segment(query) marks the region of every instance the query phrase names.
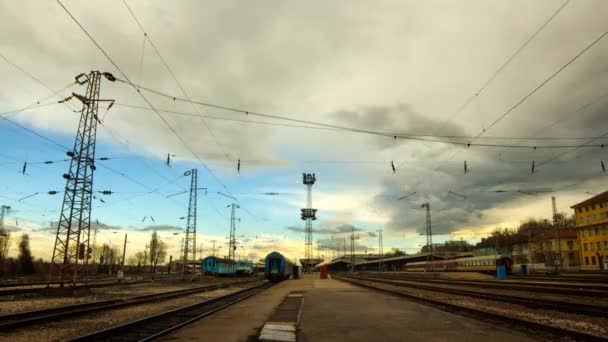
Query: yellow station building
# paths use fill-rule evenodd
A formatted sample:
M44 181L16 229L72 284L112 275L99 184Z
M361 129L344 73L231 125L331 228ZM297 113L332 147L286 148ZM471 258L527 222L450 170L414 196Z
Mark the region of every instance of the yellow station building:
M588 199L573 206L571 208L575 210L575 215L580 255L581 269L595 269L597 270L604 269L608 263L608 191Z

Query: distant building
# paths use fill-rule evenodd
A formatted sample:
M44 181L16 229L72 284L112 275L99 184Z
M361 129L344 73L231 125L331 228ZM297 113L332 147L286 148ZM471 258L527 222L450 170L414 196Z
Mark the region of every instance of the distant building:
M575 212L575 217L576 221L581 263L582 269L604 269L608 261L608 191L607 191L579 203L571 207Z
M527 264L529 270L558 270L560 266L560 252L561 254L561 265L565 269L575 269L580 267L580 255L577 236L577 232L567 229L547 229L536 234L527 241L513 245L511 256L514 264Z
M535 259L540 262L544 262L546 266L558 268L560 265L560 252L561 254L561 265L564 269L580 267L580 255L578 245L577 232L565 229L548 229L535 236L533 250L535 254Z

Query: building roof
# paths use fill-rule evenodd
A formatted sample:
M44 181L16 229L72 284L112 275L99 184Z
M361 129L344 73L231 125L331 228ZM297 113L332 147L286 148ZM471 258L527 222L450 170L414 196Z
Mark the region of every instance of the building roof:
M555 239L557 238L557 234L555 229L546 229L534 237L534 241L538 241ZM567 229L559 229L559 238L562 239L576 239L577 235L576 231L571 230Z
M572 206L570 208L575 209L581 207L585 207L585 206L594 204L602 202L608 202L608 191L606 191L602 193L588 199Z

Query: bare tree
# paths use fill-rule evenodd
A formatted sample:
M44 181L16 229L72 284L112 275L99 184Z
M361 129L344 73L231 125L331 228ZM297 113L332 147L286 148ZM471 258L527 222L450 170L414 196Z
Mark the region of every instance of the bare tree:
M34 273L34 267L33 260L30 248L29 238L28 234L23 234L20 241L19 246L19 255L18 257L20 270L22 274L29 275Z
M6 258L7 257L10 246L11 238L11 234L6 228L2 227L0 227L0 265L3 264L3 263ZM0 271L1 273L1 268Z

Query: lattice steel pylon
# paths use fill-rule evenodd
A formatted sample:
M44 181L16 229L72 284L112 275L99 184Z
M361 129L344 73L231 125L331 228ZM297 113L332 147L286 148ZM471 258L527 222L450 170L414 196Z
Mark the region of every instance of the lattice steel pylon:
M235 236L236 228L236 208L240 208L240 206L234 203L233 203L228 206L231 207L230 233L229 240L229 250L228 259L231 260L235 260L236 242Z
M316 219L316 215L317 209L312 209L312 196L311 191L314 184L316 180L316 175L303 173L303 184L307 186L306 208L301 209L301 219L305 221L305 229L306 233L305 246L305 259L313 259L313 248L312 243L313 239L312 228L312 221Z
M182 270L182 277L185 272L186 265L196 260L196 238L197 216L197 169L193 169L184 173L185 176L191 175L191 181L189 201L187 220L186 234L184 242L184 246ZM192 259L189 259L191 254Z
M91 207L93 195L93 176L96 168L94 163L95 155L97 124L99 122L98 113L99 102L111 102L110 107L114 100L99 100L102 73L98 71L92 71L88 74L81 74L76 77L76 82L81 85L87 84L86 94L84 96L73 93L68 99L75 98L81 101L83 105L73 150L66 154L71 158L69 172L62 176L66 181L64 196L52 257L52 264L57 266L60 270L62 287L64 284L66 272L71 267L72 275L72 286L77 284L80 260L86 270L90 256L90 229ZM102 75L111 82L115 81L114 75L106 72ZM49 267L49 283L51 279L53 267Z

